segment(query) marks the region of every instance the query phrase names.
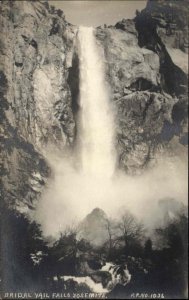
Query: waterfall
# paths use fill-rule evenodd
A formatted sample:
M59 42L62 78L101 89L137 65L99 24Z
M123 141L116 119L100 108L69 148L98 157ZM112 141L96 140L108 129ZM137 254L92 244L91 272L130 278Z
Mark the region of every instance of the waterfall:
M106 212L108 216L115 218L119 217L125 208L141 219L143 218L148 225L155 224L159 213L158 206L159 199L170 197L181 198L184 203L187 189L187 182L180 161L175 161L175 169L170 169L167 159L154 168L150 168L141 176L129 176L118 170L115 175L116 157L116 152L114 148L115 132L114 123L114 116L109 88L105 79L105 63L103 49L98 43L95 37L95 29L80 27L78 31L78 46L79 68L80 72L79 77L79 89L80 93L78 102L79 106L77 128L77 139L75 151L60 151L60 153L49 150L46 157L52 170L53 175L42 195L40 200L37 205L35 213L35 220L42 225L42 229L45 236L57 236L68 227L80 223L93 209L98 207ZM33 186L38 193L38 186L37 184ZM149 214L146 214L144 207L148 208ZM98 236L102 235L100 231Z
M110 101L110 97L107 84L105 80L105 73L103 53L96 40L94 33L94 29L91 27L80 27L78 32L79 48L80 74L80 95L79 99L80 111L79 125L80 145L82 171L86 174L98 177L103 177L110 178L114 172L116 159L114 149L114 122L112 109Z

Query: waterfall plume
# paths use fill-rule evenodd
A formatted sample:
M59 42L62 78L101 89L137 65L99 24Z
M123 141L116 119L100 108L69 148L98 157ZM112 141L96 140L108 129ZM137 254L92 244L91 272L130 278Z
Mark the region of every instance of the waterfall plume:
M94 35L94 31L92 27L80 27L78 33L80 68L80 95L79 99L80 111L80 123L79 128L80 140L81 162L83 172L89 175L105 177L111 177L115 169L115 164L116 160L114 148L114 125L113 112L110 101L110 96L105 78L105 73L101 50L98 46Z

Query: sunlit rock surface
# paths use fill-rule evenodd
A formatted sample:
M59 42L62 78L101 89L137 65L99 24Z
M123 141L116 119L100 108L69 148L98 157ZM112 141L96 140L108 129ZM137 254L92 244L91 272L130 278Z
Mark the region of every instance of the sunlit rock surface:
M64 14L45 3L28 1L0 1L0 25L1 29L0 38L0 60L1 116L1 139L2 149L1 153L2 177L2 188L4 201L9 203L24 212L33 207L44 186L50 170L42 154L42 148L46 148L48 144L54 145L60 149L73 143L75 132L75 123L73 118L71 93L68 81L72 61L75 37L75 28L66 22Z

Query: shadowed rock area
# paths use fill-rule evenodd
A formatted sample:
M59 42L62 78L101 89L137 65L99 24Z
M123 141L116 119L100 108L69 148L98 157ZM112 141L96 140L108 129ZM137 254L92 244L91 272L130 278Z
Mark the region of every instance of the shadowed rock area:
M180 6L177 1L165 1L163 4L158 1L149 1L146 8L140 12L136 11L136 17L132 20L123 20L119 22L114 26L98 27L96 35L100 42L103 46L106 57L107 71L107 79L110 83L112 91L112 96L117 112L117 147L119 155L119 162L120 166L130 173L137 172L147 166L158 156L168 151L169 155L174 153L178 147L181 151L186 153L184 147L180 147L187 131L187 75L188 57L187 53L188 49L187 30L187 5L183 0ZM179 116L182 115L182 121L178 116L179 120L174 117L175 114Z

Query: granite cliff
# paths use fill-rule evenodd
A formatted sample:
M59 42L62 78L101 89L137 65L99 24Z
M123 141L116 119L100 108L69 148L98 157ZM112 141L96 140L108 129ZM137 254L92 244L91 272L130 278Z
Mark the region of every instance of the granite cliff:
M76 47L77 27L68 23L63 12L41 1L0 1L1 40L0 45L0 84L1 102L0 106L1 126L1 195L6 203L24 212L34 208L36 202L40 195L51 172L49 165L45 157L45 149L52 146L60 150L73 147L77 133L75 120L78 107L77 103L79 75L79 65ZM177 1L148 1L147 7L142 11L136 13L136 17L132 20L123 20L112 26L101 26L96 29L96 36L99 42L103 47L106 60L106 77L110 84L116 113L116 141L120 167L130 174L135 174L155 163L157 157L164 155L177 156L182 156L186 154L187 135L187 50L188 45L185 0L181 5L177 5Z
M166 155L173 155L185 152L185 145L187 142L187 69L188 61L187 48L188 44L187 35L187 11L183 1L180 7L176 1L149 1L146 8L140 12L136 12L136 17L132 20L123 20L119 22L114 26L97 27L97 37L104 47L107 67L107 79L109 80L112 90L112 100L114 101L117 112L117 147L119 154L120 162L120 166L130 173L137 172L155 161L157 156Z
M72 65L72 60L74 44L75 28L66 22L63 12L50 7L47 2L29 1L1 1L0 6L1 37L0 52L0 61L1 69L0 73L1 103L1 157L2 195L5 202L22 209L32 208L45 184L46 179L50 173L50 169L42 153L42 149L49 144L58 144L59 148L72 144L75 133L75 125L73 117L71 91L69 85L70 69Z

